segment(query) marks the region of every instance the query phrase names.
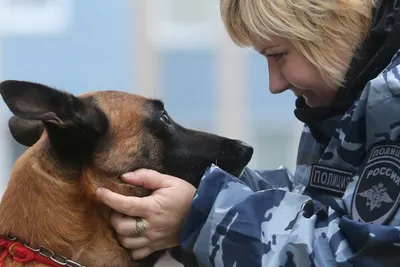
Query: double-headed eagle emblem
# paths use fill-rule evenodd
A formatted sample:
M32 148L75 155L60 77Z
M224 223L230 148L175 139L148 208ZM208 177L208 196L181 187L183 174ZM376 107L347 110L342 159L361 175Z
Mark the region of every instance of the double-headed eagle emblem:
M392 203L394 202L386 191L388 191L387 190L382 182L378 184L373 186L372 188L367 190L363 192L357 194L367 199L366 205L370 210L371 211L376 208L380 208L383 202L388 203Z

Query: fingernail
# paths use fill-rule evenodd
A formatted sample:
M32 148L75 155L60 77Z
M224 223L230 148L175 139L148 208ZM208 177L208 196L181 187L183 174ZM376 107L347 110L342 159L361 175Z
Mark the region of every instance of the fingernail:
M135 177L136 173L134 172L128 172L130 173L126 173L122 175L122 178L129 179L131 179Z
M104 194L105 190L102 188L97 188L96 190L96 194L100 196Z

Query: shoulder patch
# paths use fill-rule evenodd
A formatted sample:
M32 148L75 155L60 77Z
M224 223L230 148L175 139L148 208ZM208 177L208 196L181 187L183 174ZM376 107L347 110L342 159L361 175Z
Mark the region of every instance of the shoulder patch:
M400 198L400 144L394 143L388 144L378 145L372 148L367 156L354 192L351 205L351 216L353 220L361 222L379 224L385 224L389 222L397 211L399 206Z
M344 193L348 185L353 179L353 173L343 169L340 169L336 167L319 164L313 164L311 169L308 186L309 189L320 191L324 191L332 195L339 197L343 196Z

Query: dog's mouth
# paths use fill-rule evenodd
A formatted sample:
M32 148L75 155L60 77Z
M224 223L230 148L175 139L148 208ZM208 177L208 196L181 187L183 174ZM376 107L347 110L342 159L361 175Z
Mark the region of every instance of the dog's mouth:
M236 177L239 177L248 163L248 161L247 160L243 161L232 159L220 158L222 159L216 159L213 163L218 167Z
M249 145L243 142L235 140L229 140L216 150L215 148L203 152L202 155L196 154L177 157L166 158L164 162L157 167L153 166L142 166L139 168L145 168L154 170L162 173L180 178L192 184L193 186L198 187L202 176L205 172L207 168L214 164L226 172L236 177L239 177L251 159L253 154L253 148ZM129 172L139 169L136 165L133 169L132 167ZM123 180L119 179L122 184L126 184ZM140 192L144 195L149 192Z
M234 148L229 154L218 157L213 163L225 171L237 177L239 176L250 161L252 157L254 151L253 147L241 141L236 140L232 143L234 144Z
M212 148L207 151L204 151L204 156L198 156L198 161L191 162L193 164L188 163L186 167L185 175L180 175L187 181L196 187L199 185L202 176L208 167L212 164L214 164L221 169L230 174L236 177L239 177L251 159L253 154L253 147L241 141L229 139L225 139L221 144L217 144L216 149ZM181 171L176 168L172 173L177 174Z

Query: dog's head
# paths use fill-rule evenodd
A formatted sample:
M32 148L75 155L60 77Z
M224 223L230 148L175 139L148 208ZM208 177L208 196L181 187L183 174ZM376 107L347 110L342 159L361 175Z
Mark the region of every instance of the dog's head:
M162 101L142 97L137 95L116 91L100 91L84 94L77 97L63 91L58 90L36 83L10 80L0 83L0 92L5 102L14 115L9 121L9 126L14 139L23 145L30 146L42 139L53 158L63 168L78 170L89 168L110 177L115 177L127 172L140 168L149 168L185 179L196 187L207 167L214 163L233 175L238 176L251 158L253 151L252 147L238 140L234 140L204 132L196 131L185 128L176 123L165 110Z

